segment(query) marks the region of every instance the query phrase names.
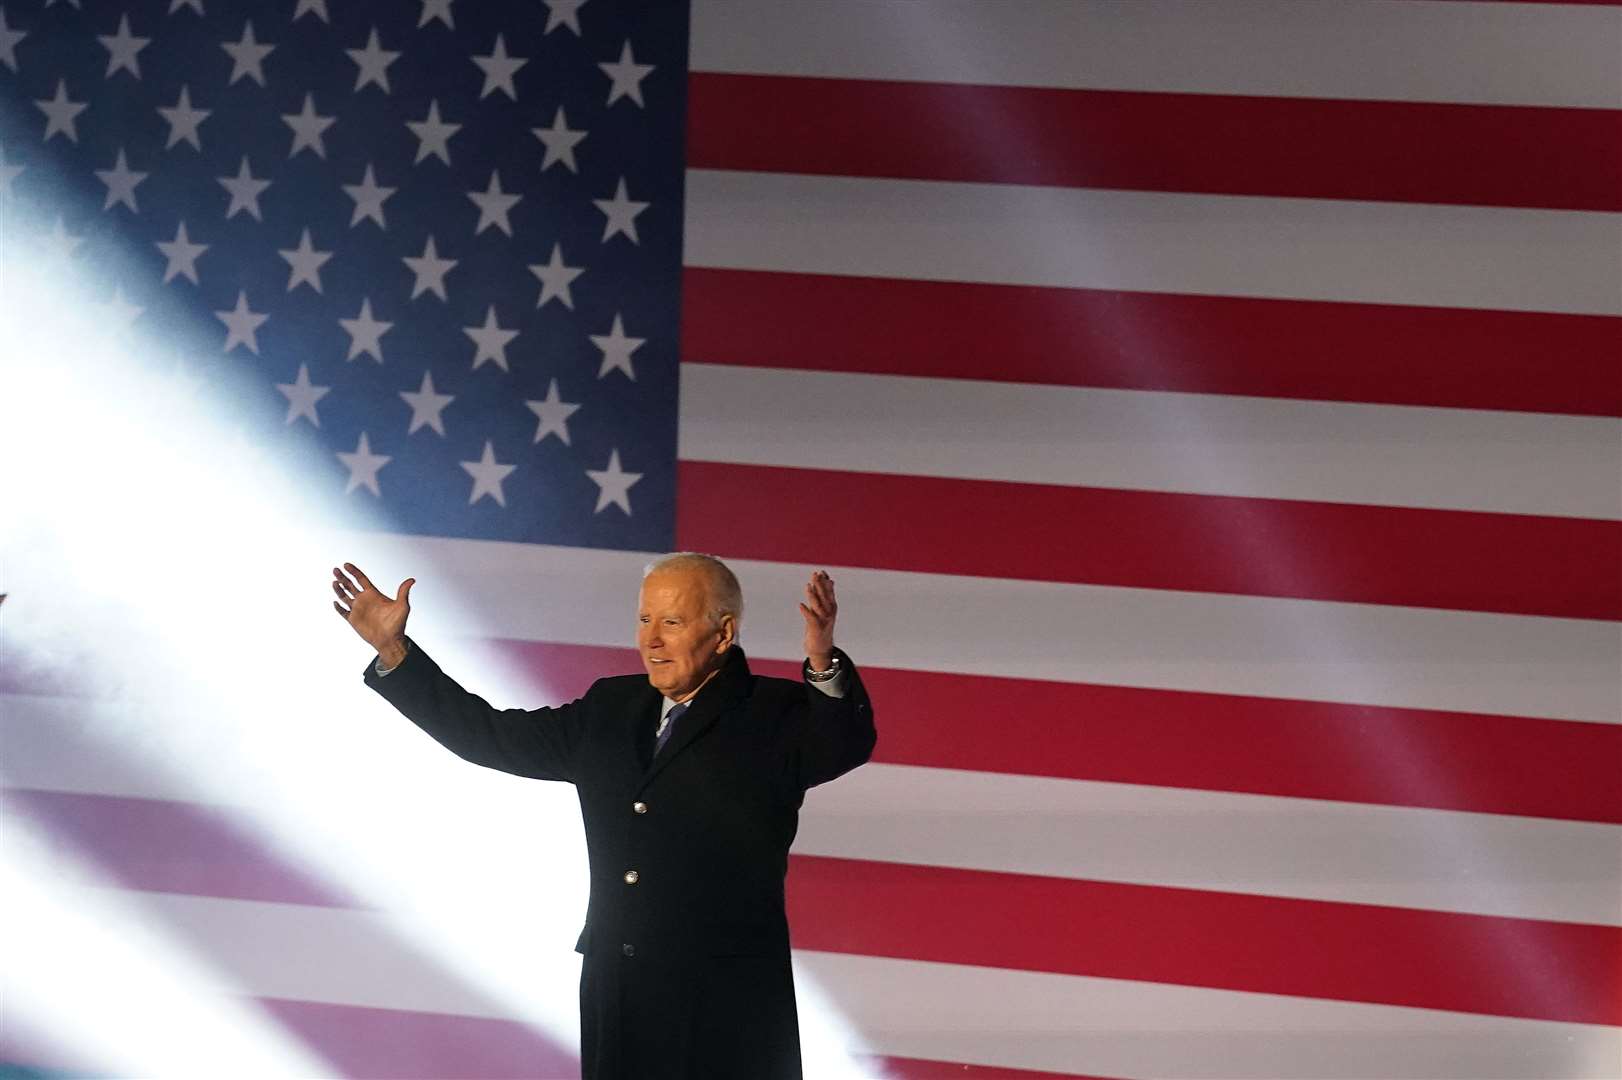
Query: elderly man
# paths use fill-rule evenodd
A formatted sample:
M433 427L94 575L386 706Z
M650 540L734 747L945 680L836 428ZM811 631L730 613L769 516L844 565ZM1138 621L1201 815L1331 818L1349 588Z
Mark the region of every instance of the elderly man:
M836 607L833 581L822 571L811 576L801 603L806 657L801 683L752 675L737 640L743 609L738 579L711 556L680 552L647 567L638 600L636 642L647 675L600 678L579 700L553 708L497 710L453 681L405 633L411 578L390 599L351 563L334 570L335 609L379 654L365 669L365 682L437 741L468 761L523 776L574 783L581 803L590 864L589 913L575 949L584 954L580 990L583 1076L589 1080L635 1080L800 1077L801 1066L784 897L787 856L805 790L865 763L876 743L872 709L853 663L833 642Z

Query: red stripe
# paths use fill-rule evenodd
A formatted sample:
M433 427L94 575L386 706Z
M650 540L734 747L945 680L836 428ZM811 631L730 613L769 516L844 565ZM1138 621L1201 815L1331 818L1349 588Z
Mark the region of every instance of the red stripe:
M1622 522L893 475L682 461L678 465L677 546L686 550L723 551L734 557L1031 580L1609 620L1622 619ZM806 491L836 492L840 513L832 515ZM750 513L733 513L739 491L750 492Z
M1622 210L1622 110L1087 90L732 74L692 73L689 77L688 163L692 168L1162 191L1611 211Z
M476 1077L486 1080L529 1080L580 1076L576 1054L558 1045L545 1032L513 1020L258 997L257 1004L314 1051L338 1067L342 1076L362 1080L438 1080L448 1077Z
M1594 1024L1622 1024L1622 932L1610 927L1086 881L830 858L792 856L788 898L796 948L1257 992Z
M366 906L347 891L317 880L287 861L254 835L231 808L164 800L7 787L0 794L0 805L32 818L60 843L67 843L124 887L142 891L332 907L360 908Z
M1617 352L1622 320L1617 317L1218 297L688 268L683 271L682 359L706 363L1063 385L1613 416L1622 416L1622 377Z
M558 1045L543 1032L518 1021L264 997L233 997L230 1004L264 1012L292 1038L337 1068L334 1074L355 1080L441 1080L452 1077L476 1077L482 1080L531 1080L580 1076L577 1056ZM37 1070L62 1070L61 1077L103 1076L106 1061L100 1054L28 1034L9 1020L0 1036L0 1076L15 1076L5 1066L27 1066ZM175 1029L173 1039L200 1038L200 1033ZM242 1070L218 1075L248 1075Z
M870 1075L888 1080L1108 1080L1094 1075L1045 1072L933 1060L887 1056L865 1055L855 1060L872 1070Z
M791 860L790 913L797 948L1348 1000L1592 1023L1622 1022L1622 968L1616 964L1622 934L1609 927L1169 888L1082 881L797 855ZM149 821L136 834L141 846L157 846L187 860L212 860L211 838L191 832L177 842L158 841ZM188 880L181 891L214 896L206 878ZM1560 978L1544 982L1526 968L1527 957ZM97 858L118 845L112 838L92 836ZM87 804L106 797L69 795L62 798ZM151 886L125 878L132 888Z
M1617 725L898 670L863 666L863 677L876 704L880 734L874 760L886 763L1425 808L1497 813L1622 824L1622 787L1614 782L1622 754L1622 728ZM497 640L490 645L532 676L537 689L555 702L577 697L599 676L641 670L634 649ZM757 673L797 678L792 664L755 658L749 662ZM1001 702L996 732L988 731L973 702Z

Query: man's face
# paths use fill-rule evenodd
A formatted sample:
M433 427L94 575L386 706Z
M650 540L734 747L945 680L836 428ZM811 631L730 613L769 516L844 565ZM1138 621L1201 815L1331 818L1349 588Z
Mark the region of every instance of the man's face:
M639 597L637 645L651 684L669 698L682 701L693 695L720 663L732 639L731 618L724 619L720 628L712 625L707 613L709 605L707 581L700 572L676 569L657 571L644 579Z

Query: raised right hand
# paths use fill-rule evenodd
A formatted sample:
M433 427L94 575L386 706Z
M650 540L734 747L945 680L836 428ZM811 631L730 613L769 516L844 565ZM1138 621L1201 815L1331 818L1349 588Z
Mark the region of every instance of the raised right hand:
M357 566L346 562L342 567L353 575L353 580L339 569L334 567L333 589L338 598L334 603L334 608L362 638L375 648L389 667L404 657L404 631L409 612L409 593L415 579L410 577L402 583L393 599L380 592Z

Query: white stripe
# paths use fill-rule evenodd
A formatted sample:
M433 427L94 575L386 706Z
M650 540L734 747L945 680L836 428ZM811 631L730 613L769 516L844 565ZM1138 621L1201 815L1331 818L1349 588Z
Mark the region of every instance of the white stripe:
M1622 691L1615 677L1622 659L1622 625L1605 622L827 567L840 583L841 641L859 663L875 666L1062 681L1622 723ZM413 635L428 648L443 634L629 647L633 639L633 600L648 554L487 541L402 537L387 541L375 533L331 538L332 550L376 551L366 567L376 581L418 577L413 594ZM801 565L730 559L750 602L742 639L750 654L796 661L803 656L796 603L809 568Z
M684 460L1108 488L1608 519L1622 519L1622 421L1606 418L1051 386L683 363L679 455Z
M462 1016L534 1020L535 1016L515 1016L514 1003L498 1001L435 961L430 952L413 945L408 923L387 912L70 886L56 882L51 888L68 900L77 892L102 903L121 901L135 908L148 921L167 926L199 955L210 959L219 982L197 984L198 992L241 994L351 1006L422 1011ZM579 958L575 953L563 952L549 958L547 982L577 981L578 965L567 976L555 970ZM547 1016L548 1024L566 1025L567 1015ZM515 927L512 941L524 941L527 931Z
M1622 828L1602 824L928 768L871 763L836 782L809 791L794 849L796 853L1067 878L1593 924L1622 925ZM1086 717L1053 717L1051 723L1085 725ZM1392 768L1408 767L1394 747Z
M1113 0L908 0L696 0L692 6L691 65L696 71L1095 89L1615 108L1622 105L1622 15L1611 8L1485 3L1370 2L1366 0L1139 0L1124 4Z
M795 963L852 1017L858 1033L876 1053L983 1065L1127 1077L1325 1080L1396 1078L1415 1080L1525 1080L1530 1077L1615 1079L1622 1038L1617 1028L1106 979L801 951Z
M1622 828L1601 824L869 763L839 782L810 791L794 849L797 853L1035 875L1622 926ZM126 703L8 695L0 697L0 736L7 748L0 776L6 787L191 802L201 797L177 776L137 765L125 752L108 749L105 732L162 729L176 718L160 709ZM263 794L224 791L237 810L264 811ZM1054 717L1053 724L1086 720Z
M1149 192L688 170L684 262L688 266L1065 287L1595 314L1622 314L1622 214L1611 213Z
M800 977L815 981L875 1053L984 1064L1129 1076L1357 1077L1608 1077L1619 1042L1616 1028L1137 982L799 951L794 955ZM535 1022L534 1003L502 1002L474 990L401 939L401 927L384 913L64 886L58 892L71 905L76 891L101 902L123 898L213 960L219 982L198 984L197 991ZM534 980L561 986L576 979L577 957L561 949L511 960L531 966ZM550 992L543 1021L566 1040L569 1021ZM516 925L507 933L518 941L531 931Z

